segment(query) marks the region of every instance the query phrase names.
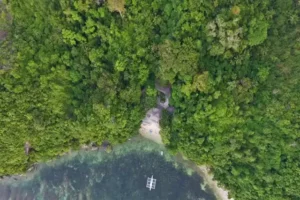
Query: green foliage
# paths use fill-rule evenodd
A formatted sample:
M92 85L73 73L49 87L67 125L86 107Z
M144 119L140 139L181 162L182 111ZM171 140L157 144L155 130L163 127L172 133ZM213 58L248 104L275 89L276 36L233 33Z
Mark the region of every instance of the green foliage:
M159 46L160 64L158 75L159 78L163 80L168 81L172 84L174 82L176 77L179 76L183 80L187 80L185 81L191 80L197 69L197 64L199 57L196 51L192 49L191 45L185 43L181 45L180 43L176 43L169 40L166 40L163 44Z
M0 32L4 28L7 33L6 39L0 41L0 175L24 172L33 163L49 159L91 142L99 144L106 140L113 144L123 142L136 133L147 109L156 106L157 94L154 86L157 79L172 87L171 105L175 107L173 115L164 111L161 123L163 141L172 152L180 152L193 161L211 166L217 180L229 190L232 197L237 200L264 199L300 199L299 171L300 139L299 125L300 105L299 96L300 72L299 3L291 0L235 1L202 1L196 0L172 1L148 0L142 1L130 0L126 1L114 0L104 2L91 0L51 0L47 1L33 0L17 0L1 4ZM27 157L24 151L24 144L28 141L32 149ZM7 25L7 17L13 21Z
M112 12L116 11L120 13L120 14L122 17L125 11L125 0L108 0L107 3L109 10Z
M249 33L248 37L249 41L249 45L252 46L260 44L267 38L267 34L268 26L269 26L267 22L258 20L257 19L253 19L252 21L251 19Z
M243 29L239 26L239 22L240 20L238 18L225 22L222 16L217 16L215 20L209 23L208 24L206 28L207 30L207 35L209 40L213 40L215 42L211 45L210 54L214 56L223 54L227 56L231 57L231 51L235 52L239 52L241 51L246 47L243 43ZM228 53L226 55L226 49Z
M9 6L3 2L0 2L0 31L6 31L10 29L11 21L12 21L11 17L9 13ZM1 36L0 39L2 39Z
M195 89L201 92L208 93L208 92L210 89L213 82L212 78L209 76L209 72L207 71L203 72L205 73L195 76L194 80L193 85Z

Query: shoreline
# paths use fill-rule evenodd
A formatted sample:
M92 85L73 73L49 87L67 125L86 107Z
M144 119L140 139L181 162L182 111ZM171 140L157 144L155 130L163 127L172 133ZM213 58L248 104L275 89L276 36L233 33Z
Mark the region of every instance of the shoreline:
M234 200L233 198L229 198L228 195L229 195L229 191L222 187L218 186L218 181L214 180L213 179L213 174L209 173L209 167L205 165L198 165L195 163L189 160L180 153L178 153L175 157L178 162L185 163L200 175L204 180L204 181L208 186L214 194L217 199L218 200ZM152 141L156 143L164 146L164 145L161 141L161 137L160 134L158 134L160 137L159 137L155 135L144 134L140 133L143 137Z
M215 196L217 200L235 200L232 198L228 198L229 191L222 187L218 186L218 181L214 180L213 179L213 174L209 173L209 167L205 165L198 165L195 163L189 160L180 153L179 152L176 156L175 154L175 160L180 163L193 170L200 176L203 178L204 182L213 193ZM43 164L48 163L65 156L70 155L73 153L75 154L81 151L83 152L92 151L90 152L95 151L95 148L92 148L92 146L86 147L88 146L82 146L80 150L67 152L63 155L55 159L51 160L50 160L44 163L35 163L33 169L31 170L27 170L27 172L22 174L16 174L12 175L4 176L0 178L0 183L3 182L8 182L13 183L20 180L27 181L31 180L31 178L33 178L35 174L40 168ZM145 135L139 134L143 137L137 136L132 138L128 141L126 142L132 143L136 142L136 139L138 141L143 138L146 140L151 141L154 143L164 146L159 137L158 138L154 137L150 138L143 136ZM106 151L104 147L102 149L100 145L97 149L97 151Z
M187 168L191 168L193 170L200 176L203 178L204 182L208 187L214 194L217 200L233 200L235 199L231 198L228 197L229 191L222 187L218 186L218 181L214 180L213 179L213 173L212 175L209 171L209 166L203 165L198 165L194 162L185 157L182 153L178 153L175 157L177 162L179 162L186 166Z
M213 174L211 174L210 175L208 166L202 165L197 165L197 166L199 170L203 176L204 179L212 190L216 196L218 200L233 200L235 199L231 198L228 197L229 191L222 187L218 186L218 181L214 180L213 179Z

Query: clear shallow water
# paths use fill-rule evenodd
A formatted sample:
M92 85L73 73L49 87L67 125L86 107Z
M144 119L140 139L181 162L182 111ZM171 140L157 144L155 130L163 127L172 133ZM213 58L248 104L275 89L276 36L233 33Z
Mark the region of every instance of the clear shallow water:
M103 151L82 151L68 155L49 163L41 165L37 171L29 177L16 181L12 180L4 182L0 182L0 200L56 200L60 199L73 200L151 200L215 200L215 198L208 188L202 190L200 185L203 184L203 179L199 175L184 167L179 163L160 146L156 144L142 140L137 141L122 145L114 149L110 154ZM151 191L145 187L147 178L152 176L157 179L156 189ZM163 150L164 156L160 155Z

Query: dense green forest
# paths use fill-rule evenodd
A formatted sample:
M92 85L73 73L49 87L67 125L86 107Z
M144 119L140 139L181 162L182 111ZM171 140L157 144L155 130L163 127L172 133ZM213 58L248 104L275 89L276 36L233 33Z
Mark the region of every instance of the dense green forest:
M176 108L172 115L165 113L162 133L165 144L172 152L181 152L197 163L211 166L216 179L230 191L231 196L238 200L271 200L300 200L300 32L300 1L294 0L105 0L3 0L0 7L0 175L24 172L33 163L46 160L91 142L101 144L105 139L114 144L123 142L136 134L145 112L156 104L155 80L172 86L172 98L170 104ZM29 155L24 154L24 145L28 141L31 147Z

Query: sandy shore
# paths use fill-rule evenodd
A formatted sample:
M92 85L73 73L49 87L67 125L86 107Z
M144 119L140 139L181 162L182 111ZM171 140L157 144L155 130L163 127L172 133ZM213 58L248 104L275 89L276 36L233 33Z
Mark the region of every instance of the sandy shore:
M161 118L161 110L157 108L151 108L147 113L141 125L141 127L139 131L142 136L155 142L159 144L163 144L162 139L160 133L161 128L160 127L159 122Z
M159 133L159 129L158 129L157 125L153 124L152 126L152 124L145 127L141 127L139 131L142 136L159 144L163 144L161 136Z
M203 166L198 166L198 167L203 175L203 177L205 180L205 181L213 191L215 194L218 200L235 200L232 198L229 199L228 195L228 191L225 189L218 186L218 182L214 180L213 179L213 175L209 173L209 170L207 166L201 165Z

